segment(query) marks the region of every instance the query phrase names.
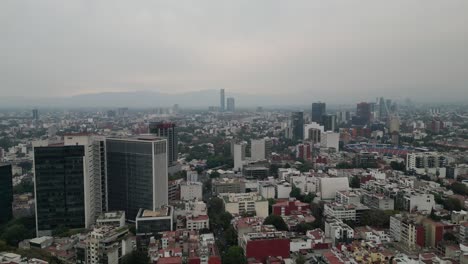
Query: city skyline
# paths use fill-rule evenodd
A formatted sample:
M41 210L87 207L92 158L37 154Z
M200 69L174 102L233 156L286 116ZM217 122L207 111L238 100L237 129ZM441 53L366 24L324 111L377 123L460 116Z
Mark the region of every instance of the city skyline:
M110 2L88 3L59 3L50 0L30 3L11 1L1 2L0 14L8 23L0 23L3 40L0 44L0 55L5 58L0 64L3 73L1 90L2 96L61 97L104 92L153 91L176 94L202 90L224 88L234 93L273 94L301 97L305 94L328 102L338 96L352 100L362 100L362 95L417 98L423 101L432 100L454 101L468 96L466 66L468 54L464 48L468 42L467 1L425 1L423 5L415 1L394 1L382 3L364 1L359 5L347 4L336 1L321 3L302 1L290 3L238 1L234 3L222 1L208 1L201 3L160 2L145 1L140 5Z

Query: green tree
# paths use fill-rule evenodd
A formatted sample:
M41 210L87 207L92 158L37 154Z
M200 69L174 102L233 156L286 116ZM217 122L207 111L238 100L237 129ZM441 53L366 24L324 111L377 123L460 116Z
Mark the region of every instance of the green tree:
M356 176L353 176L350 182L350 187L353 188L360 188L360 184L361 184L359 176L355 175Z
M337 164L336 167L338 169L346 169L353 168L353 166L347 162L341 162Z
M443 239L443 240L448 241L452 241L456 242L457 240L457 238L453 233L447 232L445 234L444 232Z
M32 181L22 181L21 183L13 187L13 190L14 194L20 194L29 193L33 193L34 191L34 183L33 185Z
M305 264L306 262L306 261L305 257L301 254L299 254L299 255L296 259L295 263L298 264Z
M212 179L215 178L219 178L220 177L220 173L219 173L216 171L212 171L210 175L208 176Z
M219 214L219 221L220 225L222 225L224 229L228 229L231 225L231 221L233 218L233 216L228 212L223 212Z
M227 244L231 246L237 245L238 243L238 237L237 233L233 227L232 225L228 227L224 233L224 237Z
M23 173L30 171L32 168L32 163L28 161L23 161L19 163L18 166L22 168Z
M405 166L404 162L401 162L393 161L389 163L391 164L390 165L393 170L401 171L405 171Z
M466 185L462 183L458 182L454 182L450 187L453 192L457 194L464 195L468 195L468 189Z
M300 223L296 226L296 231L299 233L305 234L307 231L315 229L315 226L311 223L302 222Z
M458 199L450 197L446 199L443 202L444 209L448 210L449 211L459 211L462 209L463 209L462 203Z
M301 200L303 199L303 195L301 194L301 190L297 187L294 185L292 185L292 188L290 193L290 197L296 198L297 200Z
M23 240L29 238L28 231L23 225L15 224L5 229L1 236L1 239L7 242L9 245L17 247L18 243Z
M214 197L209 200L208 205L209 213L213 214L220 214L220 213L225 211L224 204L222 199L218 197Z
M247 261L242 248L238 246L230 246L223 258L222 263L225 264L245 264L248 262Z
M361 225L365 225L372 226L387 228L389 227L390 220L390 216L394 214L394 211L389 211L387 212L382 210L376 209L372 209L364 212L363 213L361 217Z
M307 203L312 203L316 196L316 194L311 192L310 192L304 197L302 202Z
M270 216L266 217L263 224L266 225L271 225L275 226L276 229L280 231L288 231L288 227L281 216L275 215L268 215Z
M271 164L269 169L270 175L274 176L276 179L278 175L278 172L279 166L275 164Z
M276 202L276 200L272 198L269 198L268 200L269 214L272 214L273 213L273 209L272 207Z
M121 264L147 264L150 262L150 258L148 257L147 253L140 251L134 251L130 253L124 256L123 256Z

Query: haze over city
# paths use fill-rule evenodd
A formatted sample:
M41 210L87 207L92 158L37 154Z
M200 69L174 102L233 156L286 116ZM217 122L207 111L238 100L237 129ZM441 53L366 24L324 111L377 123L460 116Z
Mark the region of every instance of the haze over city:
M2 38L0 45L0 92L5 102L28 102L32 99L56 98L107 92L157 92L183 95L188 92L225 88L235 94L264 95L278 101L270 104L306 104L310 99L325 100L334 103L345 103L383 96L398 99L411 98L418 101L460 101L468 96L467 52L468 40L468 1L408 1L402 0L379 2L368 0L356 2L328 1L140 1L16 1L3 1L0 5L0 31Z
M328 0L322 1L300 0L208 0L138 1L108 0L0 0L0 264L457 264L468 264L468 0Z

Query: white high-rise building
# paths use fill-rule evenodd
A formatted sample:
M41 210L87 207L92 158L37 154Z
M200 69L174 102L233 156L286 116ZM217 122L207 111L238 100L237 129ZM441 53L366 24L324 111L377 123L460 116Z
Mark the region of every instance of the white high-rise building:
M190 200L196 199L198 200L202 200L202 192L203 186L201 182L185 182L180 185L180 199L185 201Z
M94 228L86 241L87 245L86 252L87 250L87 263L94 264L102 263L109 264L118 264L123 256L133 251L132 242L128 235L129 231L127 227L103 226Z
M268 158L270 156L271 152L271 147L272 143L271 139L267 138L262 138L264 139L252 139L251 142L251 156L252 160L256 161L259 160L264 160Z
M330 131L326 131L328 132L323 132L321 135L321 147L328 148L333 148L337 151L339 151L339 139L340 135L341 134Z
M239 142L241 143L236 143L232 146L234 146L234 152L233 150L234 158L234 166L233 170L236 171L241 171L243 167L243 163L245 159L246 147L247 144L244 142Z
M437 175L441 178L446 178L446 168L445 168L447 161L446 157L436 152L422 152L418 153L407 153L406 171L414 171L418 174L424 174L424 175L428 174Z
M310 124L308 124L304 125L304 140L307 140L311 138L311 135L309 135L309 130L312 129L318 129L322 132L324 132L325 131L324 126L320 125L319 123L313 122Z

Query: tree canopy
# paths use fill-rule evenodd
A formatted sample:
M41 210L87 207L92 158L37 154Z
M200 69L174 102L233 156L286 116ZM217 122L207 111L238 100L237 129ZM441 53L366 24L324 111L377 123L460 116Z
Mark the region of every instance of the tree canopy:
M132 252L124 256L123 256L121 264L146 264L150 262L150 258L148 256L145 252L138 251L134 251Z
M454 182L450 187L453 192L457 194L464 195L468 195L468 188L465 184L458 182Z
M223 259L222 263L227 264L243 264L247 263L247 261L242 248L238 246L230 246L223 258Z
M280 231L288 231L288 227L281 216L275 215L269 215L264 221L263 225L271 225L275 226L276 229Z

